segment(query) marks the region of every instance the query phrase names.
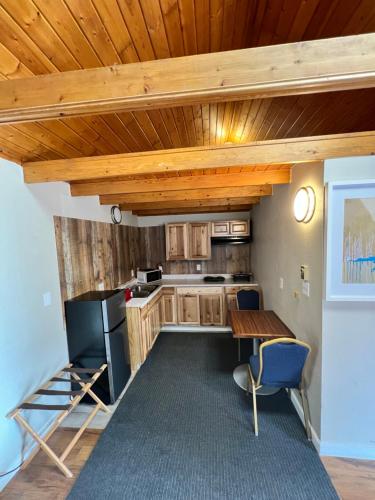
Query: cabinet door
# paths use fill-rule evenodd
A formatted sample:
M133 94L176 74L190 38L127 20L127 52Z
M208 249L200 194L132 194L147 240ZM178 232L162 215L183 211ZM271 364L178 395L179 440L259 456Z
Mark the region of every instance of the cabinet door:
M231 293L226 295L226 324L228 325L230 324L228 311L229 312L231 310L236 310L237 308L237 294L235 293Z
M223 300L222 295L209 295L205 294L200 296L200 318L202 326L219 326L223 325Z
M179 324L198 325L200 324L199 303L199 295L185 294L178 294L178 320Z
M174 223L172 224L167 224L165 228L166 232L166 260L182 260L187 259L187 223Z
M227 221L222 221L218 222L212 222L212 236L214 237L227 236L230 234L230 223Z
M211 251L210 228L210 223L202 222L194 222L188 224L189 255L188 256L189 259L196 259L203 260L211 258Z
M148 314L141 316L141 362L143 363L145 360L147 356L150 346L150 319Z
M165 325L172 324L170 325L176 324L176 302L175 295L164 295L162 299L162 323Z
M242 236L248 236L249 234L249 221L230 221L230 233L231 235Z

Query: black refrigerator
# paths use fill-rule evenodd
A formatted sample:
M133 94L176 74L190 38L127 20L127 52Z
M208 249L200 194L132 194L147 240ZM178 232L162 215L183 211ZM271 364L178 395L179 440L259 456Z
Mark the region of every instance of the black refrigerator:
M130 366L125 303L123 290L109 290L105 291L90 291L65 302L65 308L69 359L75 367L90 368L98 368L104 363L108 363L108 368L101 376L93 386L92 391L106 404L112 404L116 401L123 390L130 376ZM90 396L85 396L84 401L88 403L95 403Z

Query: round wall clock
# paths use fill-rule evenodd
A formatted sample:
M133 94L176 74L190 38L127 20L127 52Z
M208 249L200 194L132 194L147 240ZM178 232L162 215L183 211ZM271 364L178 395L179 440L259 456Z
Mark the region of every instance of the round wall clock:
M117 206L112 206L111 209L111 218L114 224L120 224L122 220L122 213L119 207Z

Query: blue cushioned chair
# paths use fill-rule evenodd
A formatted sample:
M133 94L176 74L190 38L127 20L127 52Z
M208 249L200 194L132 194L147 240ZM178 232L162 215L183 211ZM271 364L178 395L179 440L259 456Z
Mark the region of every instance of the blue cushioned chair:
M260 310L260 298L258 290L239 290L237 293L237 304L239 310Z
M253 398L253 411L255 435L258 436L258 420L257 413L256 392L264 385L273 387L288 388L295 388L299 390L302 402L304 414L306 432L309 440L311 440L310 422L308 404L304 388L303 372L306 361L311 350L310 345L295 339L285 338L281 338L265 342L260 346L259 355L253 355L249 357L248 374L248 393L251 387Z
M260 310L260 293L256 290L239 290L237 293L237 308L240 310ZM241 340L242 339L238 338L238 361L241 361Z

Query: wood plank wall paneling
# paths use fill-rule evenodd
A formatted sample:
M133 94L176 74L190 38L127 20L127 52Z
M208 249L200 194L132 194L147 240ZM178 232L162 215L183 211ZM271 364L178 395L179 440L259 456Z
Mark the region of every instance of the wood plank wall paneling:
M68 299L93 289L98 289L99 284L103 282L105 289L115 288L119 285L131 279L131 270L139 266L140 228L78 219L59 217L54 217L56 241L61 291L61 297L63 302Z
M104 289L112 289L130 280L132 269L162 265L165 274L196 274L196 265L200 263L202 267L202 273L225 273L246 272L250 271L250 244L233 246L229 245L212 247L212 259L207 261L165 261L165 226L136 227L54 216L54 220L62 304L66 300L91 290L98 289L100 283L104 283Z

